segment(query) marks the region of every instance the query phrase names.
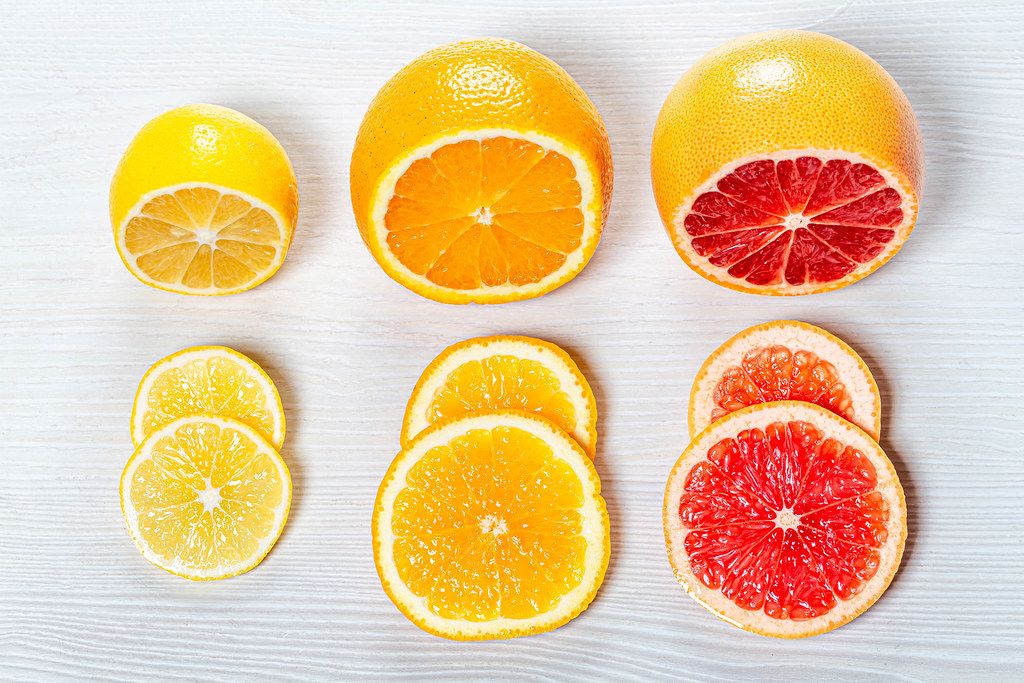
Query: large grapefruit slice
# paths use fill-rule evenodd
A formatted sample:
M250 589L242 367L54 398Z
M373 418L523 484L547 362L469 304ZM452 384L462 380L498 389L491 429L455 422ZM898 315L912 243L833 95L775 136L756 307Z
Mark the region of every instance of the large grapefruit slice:
M739 291L776 295L807 294L835 289L865 277L892 257L908 237L916 221L923 166L922 148L916 119L902 90L879 64L855 48L832 37L806 31L774 31L740 38L706 55L674 86L658 118L652 145L652 182L660 213L676 249L687 264L707 279Z
M724 343L705 360L694 379L689 402L689 431L692 439L711 423L730 413L750 405L780 400L799 400L817 404L856 424L877 441L880 433L881 400L877 385L866 364L856 352L843 341L819 327L798 321L782 320L760 324L742 331Z
M784 401L755 405L728 415L697 435L673 467L666 486L663 516L668 555L676 577L690 595L717 616L743 629L774 637L797 638L819 634L847 623L870 607L889 585L899 565L907 533L905 500L898 476L882 449L863 431L824 408L804 402Z

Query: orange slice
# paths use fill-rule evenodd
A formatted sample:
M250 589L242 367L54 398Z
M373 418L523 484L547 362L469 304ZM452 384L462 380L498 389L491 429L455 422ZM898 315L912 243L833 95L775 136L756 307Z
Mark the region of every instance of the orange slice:
M418 381L407 406L401 436L403 447L408 447L416 435L433 423L478 412L511 409L540 415L551 420L574 438L592 458L595 454L597 435L596 427L597 415L595 398L587 381L575 363L564 350L546 341L522 336L494 336L470 339L450 346L429 364Z
M866 611L885 592L898 568L907 535L905 498L897 473L881 448L861 429L818 406L793 400L755 405L730 414L707 428L686 448L669 475L664 498L663 518L669 560L678 580L695 600L725 621L755 633L784 638L808 637L839 627Z
M401 612L424 631L451 639L472 640L516 637L554 629L579 615L595 597L609 560L609 521L596 470L578 444L547 419L507 411L475 415L432 425L396 456L379 488L372 521L375 564L385 591Z
M782 320L760 324L744 330L725 342L704 361L694 380L689 401L689 430L692 439L712 422L749 405L780 400L798 400L817 404L856 424L875 439L879 439L881 420L881 398L875 381L868 367L858 354L844 342L821 328L798 321Z
M353 207L360 232L376 260L392 278L425 297L448 303L497 303L536 297L569 281L584 267L596 248L610 199L612 178L610 148L602 121L582 89L554 62L518 43L493 39L459 42L430 51L404 68L381 89L365 116L354 147L350 172Z

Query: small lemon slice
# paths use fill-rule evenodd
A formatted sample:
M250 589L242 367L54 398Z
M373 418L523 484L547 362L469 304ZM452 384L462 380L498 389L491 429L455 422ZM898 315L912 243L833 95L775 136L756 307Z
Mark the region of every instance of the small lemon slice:
M135 396L131 419L132 444L137 448L150 433L182 416L212 415L236 419L254 429L277 449L282 448L285 432L285 417L279 394L272 380L260 366L243 354L223 346L198 346L182 350L158 361L143 376Z
M288 514L292 490L289 470L276 450L253 429L235 420L215 417L183 417L156 430L139 447L128 461L121 478L120 493L123 514L133 541L146 559L166 571L193 580L223 579L247 572L261 562L280 536Z

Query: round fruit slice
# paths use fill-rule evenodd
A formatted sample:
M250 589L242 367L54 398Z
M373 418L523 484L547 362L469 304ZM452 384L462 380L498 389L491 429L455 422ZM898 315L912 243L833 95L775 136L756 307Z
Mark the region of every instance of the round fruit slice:
M276 450L256 432L237 420L214 417L183 417L151 433L130 458L120 479L121 508L133 541L146 559L166 571L195 581L228 578L248 571L260 563L280 536L288 514L292 491L289 470Z
M384 589L396 606L417 626L435 635L462 640L508 638L551 630L578 616L595 597L610 558L609 521L596 470L578 444L547 419L503 410L442 422L428 428L394 459L378 491L372 522L375 564Z
M375 259L392 278L420 295L447 303L497 303L537 297L569 281L583 268L595 251L609 206L612 183L611 149L601 117L580 87L556 63L520 44L505 40L487 39L455 43L431 50L404 68L381 89L365 116L354 147L350 171L352 202L359 230Z
M297 220L298 198L294 172L282 147L267 129L239 112L222 107L201 104L177 108L153 119L138 133L123 156L111 183L110 202L111 217L117 250L129 271L145 284L183 294L210 295L228 294L248 290L274 275L285 258Z
M285 418L280 396L273 382L261 367L243 354L223 346L198 346L182 350L158 361L144 375L135 396L131 418L132 441L136 448L152 432L180 417L206 415L232 418L247 424L279 450L282 446L285 434Z
M794 639L814 635L842 626L869 608L888 587L899 565L907 533L904 493L894 468L880 447L862 430L819 406L794 400L755 405L727 415L697 436L674 465L666 486L663 513L668 556L677 578L693 598L728 623L764 635Z
M652 181L661 216L679 254L690 267L711 281L739 291L776 295L806 294L839 288L865 277L891 258L906 240L915 224L923 171L923 153L917 122L903 91L881 66L857 49L835 38L805 31L771 31L737 39L704 56L673 88L658 118L652 145Z
M797 400L817 404L856 424L877 441L880 431L881 401L876 383L867 366L857 353L844 342L821 328L798 321L781 320L756 325L741 332L724 343L704 361L695 378L689 399L689 429L691 438L725 415L750 405L781 400Z
M407 406L401 436L403 447L408 447L414 437L433 423L478 412L511 409L537 414L549 419L573 437L593 459L597 437L596 427L597 415L595 398L587 381L575 363L564 350L548 342L523 336L494 336L470 339L450 346L429 364L418 381Z

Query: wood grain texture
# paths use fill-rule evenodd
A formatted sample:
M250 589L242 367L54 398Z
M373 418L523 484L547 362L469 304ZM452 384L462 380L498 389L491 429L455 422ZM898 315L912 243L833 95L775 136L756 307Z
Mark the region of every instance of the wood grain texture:
M520 1L219 3L208 0L171 3L0 3L0 653L0 679L496 679L1018 679L1024 666L1024 445L1024 337L1022 195L1024 184L1024 8L1011 0L908 2L744 1L723 3ZM706 613L672 580L663 546L659 507L666 474L685 445L688 385L703 358L728 336L753 323L785 316L821 324L857 347L879 378L884 400L883 445L897 464L908 494L911 535L902 570L884 598L863 617L831 634L801 642L778 642L740 632ZM427 636L408 623L386 599L373 569L368 527L375 489L395 451L404 403L421 369L445 345L475 334L528 333L563 344L580 362L599 395L601 446L597 459L612 517L614 550L606 583L590 611L557 632L510 642L456 644ZM927 178L918 228L898 258L859 284L826 295L780 300L737 294L703 281L680 263L658 221L648 181L648 145L657 110L672 84L703 52L737 34L780 27L814 28L844 38L876 57L904 87L919 116L926 142ZM616 185L610 221L595 259L575 281L540 300L496 307L446 307L416 297L388 279L361 245L348 204L346 168L357 125L372 95L389 75L429 46L481 34L521 39L559 62L584 86L606 119L615 155ZM116 482L131 449L127 420L136 383L153 360L198 343L225 343L255 357L279 383L290 428L284 452L295 476L294 511L279 545L259 569L231 581L194 585L150 567L135 550L121 524ZM169 107L196 101L212 101L246 111L278 135L297 167L302 207L296 241L280 274L250 293L214 300L179 297L143 287L124 270L113 248L105 205L109 178L124 146L143 122Z

